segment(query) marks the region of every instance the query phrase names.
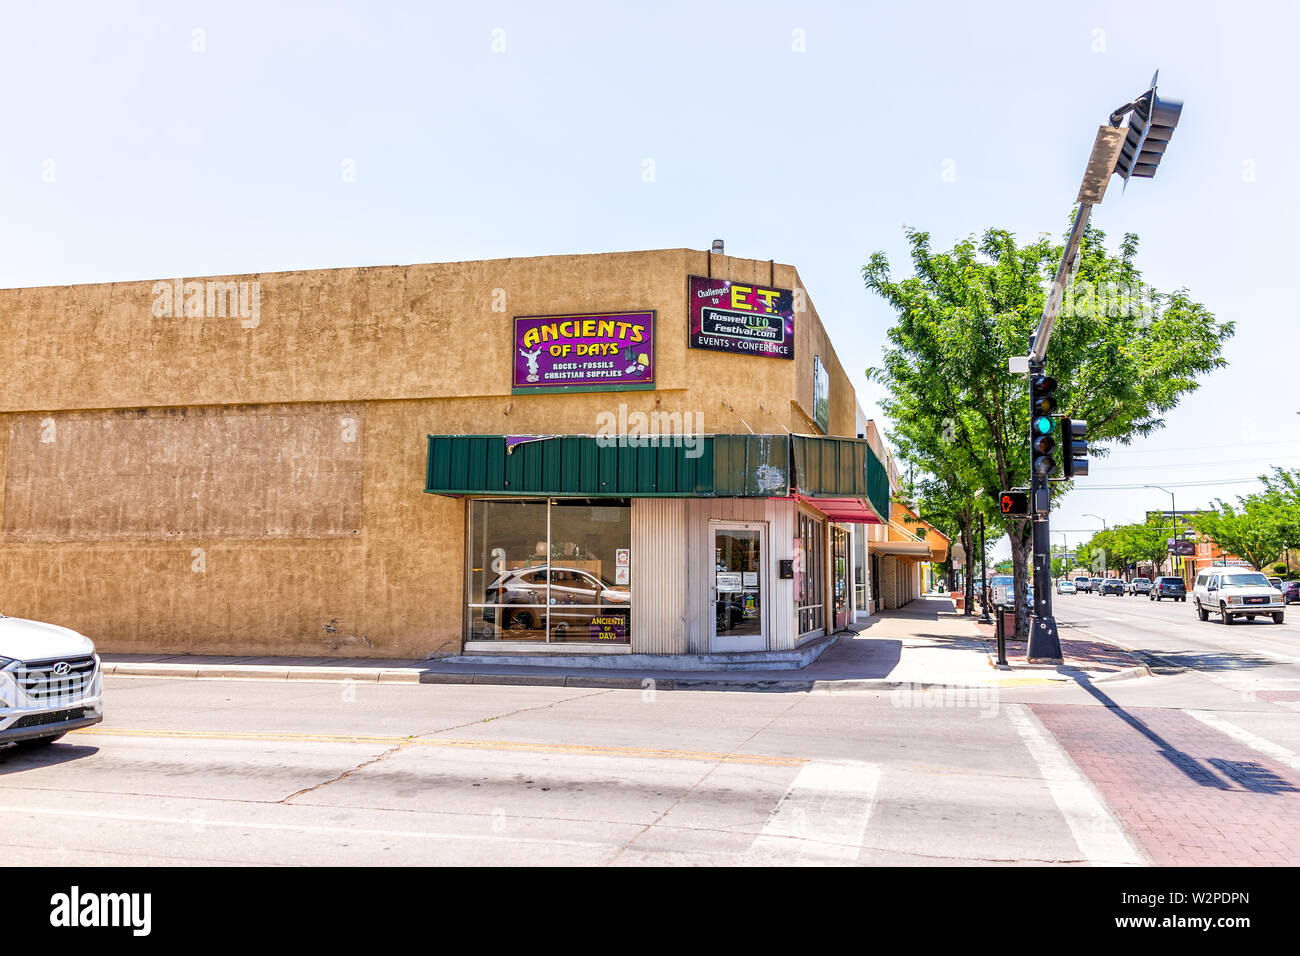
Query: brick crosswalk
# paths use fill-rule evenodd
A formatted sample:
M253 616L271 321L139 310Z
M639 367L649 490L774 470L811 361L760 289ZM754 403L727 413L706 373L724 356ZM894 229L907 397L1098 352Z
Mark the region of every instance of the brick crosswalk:
M1178 710L1163 708L1128 708L1034 704L1031 709L1098 789L1117 818L1155 865L1300 865L1300 772L1283 765Z

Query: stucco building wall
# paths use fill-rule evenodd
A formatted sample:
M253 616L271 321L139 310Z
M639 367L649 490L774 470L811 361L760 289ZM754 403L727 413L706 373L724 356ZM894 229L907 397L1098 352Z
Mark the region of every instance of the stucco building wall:
M812 354L819 354L831 377L831 434L854 435L855 395L793 266L678 250L280 273L187 280L192 289L169 279L0 291L0 369L0 578L4 613L66 624L91 635L105 651L278 655L413 657L456 652L463 634L465 505L462 500L423 494L427 434L592 434L618 410L694 413L704 433L758 431L812 431ZM511 395L512 316L657 309L654 391ZM688 349L686 277L692 273L799 290L794 362ZM207 299L212 287L226 294L217 311ZM246 316L237 308L241 281L248 290Z

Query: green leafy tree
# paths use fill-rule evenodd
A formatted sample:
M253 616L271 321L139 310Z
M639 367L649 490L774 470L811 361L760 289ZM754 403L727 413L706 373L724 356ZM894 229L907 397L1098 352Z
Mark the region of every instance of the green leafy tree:
M1282 553L1286 545L1285 516L1279 513L1275 504L1262 495L1239 498L1236 507L1218 499L1211 508L1191 519L1197 532L1211 539L1223 551L1245 560L1256 570L1262 570Z
M947 458L938 453L946 440L942 434L919 431L897 436L894 451L908 461L929 460L934 464L917 479L909 479L908 492L919 516L937 527L962 547L966 556L967 572L964 577L965 614L972 615L975 582L980 571L976 529L981 515L988 521L993 517L992 503L988 495L980 493L977 476L960 461ZM999 523L993 522L994 538L1000 537L1001 531Z
M1100 556L1101 549L1094 539L1090 539L1078 545L1075 549L1076 560L1074 565L1092 570L1099 570L1102 566L1102 560Z
M962 240L947 252L933 252L928 232L908 230L914 276L895 281L884 253L875 253L863 270L866 287L880 295L897 313L880 366L866 370L870 379L886 387L881 407L894 425L889 434L901 456L930 474L946 470L966 477L972 487L986 489L990 512L995 493L1028 481L1028 398L1025 378L1008 372L1007 358L1026 354L1028 337L1037 325L1063 247L1044 236L1022 246L1006 230L990 229L979 239ZM1224 364L1220 349L1233 330L1181 290L1166 295L1147 289L1147 308L1116 311L1097 298L1071 296L1069 313L1058 321L1047 357L1047 372L1058 379L1062 411L1088 421L1095 456L1103 455L1106 442L1125 444L1163 426L1162 416L1198 385L1197 378ZM1073 286L1143 288L1136 264L1137 237L1126 234L1117 255L1106 251L1103 232L1089 228L1083 239ZM1017 636L1027 632L1026 580L1031 540L1030 520L994 516L1010 539L1015 576ZM1057 483L1053 494L1065 493L1064 483Z
M1253 497L1259 500L1275 511L1275 516L1283 541L1284 548L1293 549L1300 548L1300 469L1288 470L1277 467L1272 475L1259 476L1264 485L1264 491Z
M1188 529L1186 520L1180 517L1177 526L1168 525L1163 518L1154 517L1146 522L1118 526L1114 530L1119 540L1118 550L1125 562L1150 563L1158 575L1169 556L1169 539L1176 537L1179 532L1185 534Z

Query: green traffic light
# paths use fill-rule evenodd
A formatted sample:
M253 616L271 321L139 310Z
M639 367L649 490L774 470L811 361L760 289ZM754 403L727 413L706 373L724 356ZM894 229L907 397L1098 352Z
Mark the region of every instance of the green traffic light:
M1053 429L1053 423L1050 417L1043 416L1035 419L1033 427L1037 433L1045 435L1050 433Z

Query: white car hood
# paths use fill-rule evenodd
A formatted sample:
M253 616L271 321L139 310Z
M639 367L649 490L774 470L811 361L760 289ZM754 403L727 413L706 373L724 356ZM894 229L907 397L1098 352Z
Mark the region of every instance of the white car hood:
M0 617L0 656L23 661L70 657L85 656L94 653L93 642L77 632L65 627L18 618Z
M1216 594L1227 596L1240 597L1268 597L1275 600L1281 600L1281 592L1275 588L1252 585L1241 586L1229 585L1223 585Z

